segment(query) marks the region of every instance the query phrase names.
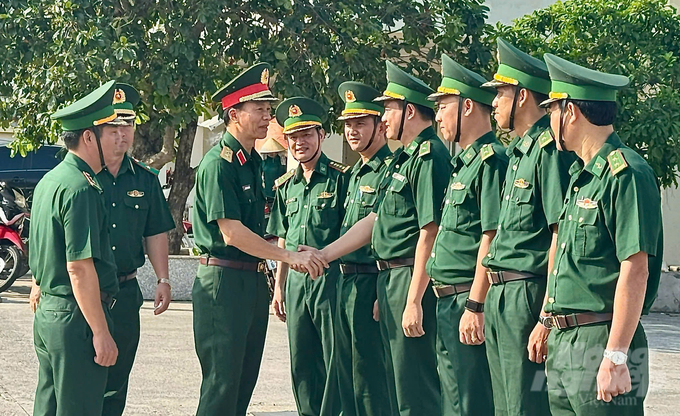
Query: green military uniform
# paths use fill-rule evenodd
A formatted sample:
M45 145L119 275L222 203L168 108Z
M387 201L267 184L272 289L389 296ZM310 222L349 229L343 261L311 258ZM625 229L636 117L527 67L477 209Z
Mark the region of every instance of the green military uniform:
M465 345L459 341L459 327L477 267L477 257L483 232L497 229L501 200L501 190L506 172L508 160L503 146L496 138L493 132L489 131L471 144L452 159L453 170L446 193L441 223L427 266L428 275L433 279L437 293L450 292L447 296L439 295L437 302L437 357L441 384L442 406L442 415L494 416L494 411L490 376L485 345ZM463 67L444 54L442 60L443 81L437 93L431 95L431 99L452 95L460 97L459 106L465 98L490 106L494 98L494 93L480 87L485 81L483 77ZM458 124L462 121L459 115Z
M412 265L421 228L433 222L439 225L444 192L451 173L450 155L432 127L428 127L405 147L396 151L389 169L379 187L379 203L373 210L378 214L372 235L372 246L375 257L382 261ZM403 416L436 415L441 413L440 387L436 359L436 326L435 297L429 286L422 299L424 336L410 339L403 334L402 319L413 272L413 266L393 267L383 264L377 285L381 332L384 343L391 399L397 403L397 414ZM432 108L433 104L426 97L435 91L419 80L387 61L388 87L379 100L399 100Z
M114 326L113 336L118 348L118 357L115 365L109 368L107 385L102 415L109 416L122 415L126 401L129 376L133 365L140 336L140 326L139 311L143 302L143 297L136 278L136 270L145 264L143 239L169 231L175 226L155 171L125 155L116 178L106 169L97 174L97 178L102 187L109 220L109 230L112 248L117 266L120 290L116 297L116 305L111 310ZM126 84L117 83L114 98L114 108L119 118L133 123L136 116L134 108L139 103L139 94L134 88Z
M197 169L196 178L193 226L196 245L204 257L198 269L192 292L194 339L203 377L197 415L244 416L257 380L263 351L268 318L269 293L265 276L258 269L258 259L224 243L217 220L226 219L239 221L250 230L261 237L264 233L264 195L262 191L260 157L253 148L249 154L236 138L226 131L218 144L207 152ZM214 95L213 99L221 101L223 109L227 110L238 103L256 99L275 100L268 88L270 65L261 62L243 72ZM211 257L221 264L209 263Z
M338 287L338 302L335 322L336 354L340 393L344 416L391 416L395 413L387 391L387 380L382 342L379 325L373 318L373 307L377 297L376 288L378 272L370 246L368 245L341 258L341 276ZM386 144L366 161L359 160L352 169L345 204L346 213L342 223L341 235L348 231L354 224L368 215L376 205L378 187L386 172L392 155ZM348 81L339 86L338 93L346 104L339 120L372 117L377 124L384 111L382 105L371 101L381 94L376 90L360 82Z
M285 305L289 342L293 391L300 416L332 416L340 414L338 395L337 375L333 359L334 337L334 316L336 308L339 268L337 260L320 276L314 281L307 274L289 270L285 291ZM268 232L286 240L286 249L296 251L299 245L322 248L339 238L341 222L344 216L344 199L347 192L348 166L329 160L325 154L321 153L308 183L303 176L302 165L276 180L276 196L268 226ZM284 126L284 134L320 126L326 116L325 110L317 103L307 98L298 97L286 100L279 105L276 112L277 121Z
M264 194L269 204L273 203L275 195L274 184L275 180L286 173L286 160L284 156L287 150L273 138L268 138L259 151L259 153L262 157L262 181Z
M101 415L108 370L94 362L95 351L92 342L93 334L75 299L66 262L92 259L97 275L104 313L111 333L113 328L109 308L112 298L118 291L116 268L107 230L108 221L102 195L102 189L89 165L73 153L68 153L60 164L44 176L35 189L30 231L31 249L30 266L36 281L41 289L41 299L34 318L34 344L39 363L39 372L33 414L66 416L77 415ZM112 105L115 81L110 81L87 96L52 115L53 119L61 120L64 131L78 131L112 121L116 117Z
M571 181L559 224L558 248L555 257L555 266L548 282L548 302L544 310L556 316L584 313L612 313L615 293L622 261L641 251L649 254L649 273L642 314L647 314L657 294L662 260L663 238L659 187L653 170L642 157L622 143L616 133L612 133L594 157L587 164L578 159L570 168ZM597 400L597 374L609 336L611 322L606 322L561 329L553 327L548 340L549 355L547 363L550 406L553 415L622 416L644 414L643 403L649 383L648 349L645 333L639 322L631 343L628 362L632 383L632 392L616 397L609 403ZM550 54L545 54L552 81L551 101L570 99L593 101L615 101L617 89L624 87L630 82L626 76L606 74L584 68Z
M552 132L549 127L549 115L540 119L521 137L514 138L508 148L509 163L505 181L498 231L482 264L494 272L520 272L532 277L506 282L500 281L490 287L485 302L485 328L486 346L492 380L496 415L518 415L536 416L549 414L544 369L544 365L529 361L527 348L530 335L537 323L545 292L549 250L552 239L552 225L557 224L568 182L568 169L574 155L558 152ZM498 44L500 65L494 81L485 85L512 85L545 94L549 91L549 77L545 63L520 51L500 38Z

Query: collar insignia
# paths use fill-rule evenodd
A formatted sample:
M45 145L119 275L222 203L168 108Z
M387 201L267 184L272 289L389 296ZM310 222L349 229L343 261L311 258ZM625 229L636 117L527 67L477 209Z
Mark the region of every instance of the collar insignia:
M82 173L86 179L89 184L90 185L99 191L100 193L103 192L101 187L99 185L92 177L88 172L82 171Z
M246 162L246 157L243 151L244 150L239 149L236 153L237 158L241 166L243 166Z

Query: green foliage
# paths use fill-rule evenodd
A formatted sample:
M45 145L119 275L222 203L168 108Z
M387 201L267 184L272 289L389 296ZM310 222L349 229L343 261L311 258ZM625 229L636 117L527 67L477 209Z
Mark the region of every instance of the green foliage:
M623 141L646 158L655 171L663 186L677 185L678 165L680 158L680 17L666 0L574 0L558 3L516 20L512 26L497 26L496 35L504 37L523 49L537 56L550 52L585 66L607 72L628 75L631 80L630 86L618 95L619 112L615 126Z

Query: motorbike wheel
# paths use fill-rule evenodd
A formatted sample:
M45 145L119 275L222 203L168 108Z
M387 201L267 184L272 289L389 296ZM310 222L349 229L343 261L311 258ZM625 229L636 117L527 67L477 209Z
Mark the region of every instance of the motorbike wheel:
M22 276L27 272L27 268L25 265L26 261L23 253L17 246L0 245L0 259L4 260L4 266L0 271L0 292L7 290L14 282L18 277Z

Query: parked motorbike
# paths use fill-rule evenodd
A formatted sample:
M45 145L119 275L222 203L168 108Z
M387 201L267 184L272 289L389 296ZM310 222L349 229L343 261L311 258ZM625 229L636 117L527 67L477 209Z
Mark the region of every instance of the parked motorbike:
M24 275L29 271L28 260L28 222L30 217L27 202L21 190L5 182L0 182L0 292L7 290L16 279Z

